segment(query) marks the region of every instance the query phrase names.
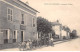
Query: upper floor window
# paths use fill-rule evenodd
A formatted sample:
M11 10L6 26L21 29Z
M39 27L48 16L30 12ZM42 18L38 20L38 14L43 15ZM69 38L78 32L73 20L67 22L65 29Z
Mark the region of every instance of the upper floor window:
M8 19L8 20L12 21L13 14L13 10L10 8L9 7L7 12L9 13L7 13Z
M33 17L33 27L35 27L35 19Z
M24 14L22 14L22 19L21 24L24 24Z

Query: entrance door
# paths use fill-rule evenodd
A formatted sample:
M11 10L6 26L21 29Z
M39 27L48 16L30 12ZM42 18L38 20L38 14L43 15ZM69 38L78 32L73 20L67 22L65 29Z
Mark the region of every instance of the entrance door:
M23 37L24 33L25 32L21 31L21 42L23 42Z

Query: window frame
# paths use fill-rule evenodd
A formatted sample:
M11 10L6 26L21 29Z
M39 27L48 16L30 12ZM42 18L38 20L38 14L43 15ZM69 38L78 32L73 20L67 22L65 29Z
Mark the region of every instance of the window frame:
M21 24L24 25L25 23L25 20L24 13L21 13ZM23 21L24 23L22 23Z
M16 30L14 30L13 33L13 39L16 39L17 40L18 31ZM14 33L15 31L15 35L14 37Z
M35 18L33 16L32 21L32 27L36 27L35 22Z
M7 20L12 22L13 21L13 9L8 7L7 7ZM10 16L10 19L9 19L9 16ZM10 14L9 13L10 12ZM10 11L9 11L10 10ZM11 12L12 11L12 12Z

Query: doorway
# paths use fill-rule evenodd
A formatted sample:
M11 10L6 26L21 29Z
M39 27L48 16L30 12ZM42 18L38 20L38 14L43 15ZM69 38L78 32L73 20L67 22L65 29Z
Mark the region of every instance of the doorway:
M21 42L23 42L23 39L24 31L21 31Z

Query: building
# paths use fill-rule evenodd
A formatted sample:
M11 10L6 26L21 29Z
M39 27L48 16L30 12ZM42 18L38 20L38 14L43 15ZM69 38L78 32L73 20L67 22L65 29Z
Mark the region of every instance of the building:
M67 39L71 38L70 37L69 32L70 34L70 29L69 28L64 26L60 23L59 23L58 19L56 22L52 22L52 26L54 26L52 28L55 32L55 37L60 38L58 39L63 39L65 37Z
M55 36L59 38L60 40L62 36L62 31L61 33L62 29L62 25L63 24L59 23L58 19L56 22L52 22L52 29L54 30L55 34Z
M62 30L62 38L65 39L67 38L67 32L64 30Z
M63 26L62 33L62 37L66 39L70 39L70 35L71 31L69 27L67 26Z
M36 40L37 38L37 22L36 24L37 17L36 19L37 15L36 17L38 11L34 9L28 5L19 0L0 0L0 44L11 43L19 42L23 41L21 42L26 41L30 39L32 40Z

